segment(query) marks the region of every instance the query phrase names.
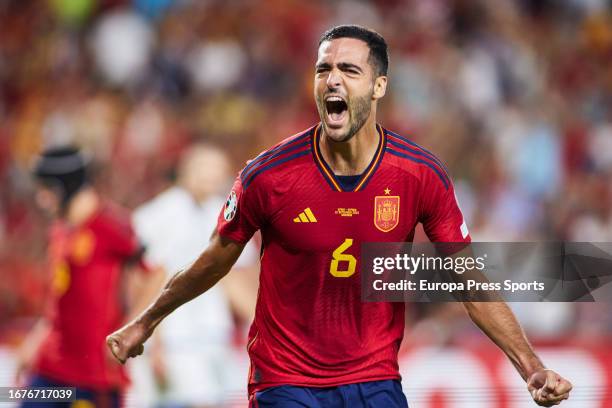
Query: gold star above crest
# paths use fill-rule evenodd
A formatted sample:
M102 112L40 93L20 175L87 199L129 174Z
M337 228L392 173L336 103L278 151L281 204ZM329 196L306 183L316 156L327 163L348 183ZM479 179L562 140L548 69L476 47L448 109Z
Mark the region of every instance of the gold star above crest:
M391 190L388 188L387 187L384 191L386 195L389 195Z

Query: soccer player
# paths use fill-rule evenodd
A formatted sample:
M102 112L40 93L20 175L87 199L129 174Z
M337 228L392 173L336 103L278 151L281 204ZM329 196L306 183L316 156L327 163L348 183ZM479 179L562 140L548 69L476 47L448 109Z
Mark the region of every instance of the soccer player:
M115 356L121 362L142 352L143 344L163 318L184 303L210 288L226 274L253 233L260 229L263 237L259 296L248 344L251 366L248 385L251 407L407 407L407 403L401 389L397 355L404 328L404 305L400 303L365 303L360 300L359 258L361 242L411 241L417 224L422 223L430 241L469 244L470 237L455 198L452 184L441 162L425 149L376 123L377 104L386 92L388 59L386 42L378 33L358 26L338 26L327 31L320 39L314 79L315 102L322 122L288 139L253 159L241 172L220 215L217 231L207 248L193 265L173 277L154 303L140 317L106 339ZM504 351L525 381L536 403L543 406L554 405L567 398L572 385L552 370L546 369L529 344L509 308L503 303L464 303L472 320Z
M126 321L121 295L122 269L128 264L135 264L131 269L149 272L132 306L132 317L144 309L162 285L163 274L155 269L137 265L143 251L131 228L129 213L102 199L89 183L88 170L84 158L77 149L70 147L58 147L45 151L36 164L35 175L39 183L36 195L37 203L55 219L50 231L48 252L52 286L46 315L38 321L20 348L18 377L26 371L32 372L29 385L35 387L76 387L76 397L82 406L117 407L121 405L121 390L128 383L124 369L115 363L104 342L106 335ZM44 407L53 406L69 406L69 403L44 403ZM43 406L43 403L24 403L24 407Z
M238 270L226 279L166 319L157 330L149 360L155 369L157 384L163 384L161 398L165 406L198 407L222 406L228 395L241 389L247 370L238 360L232 342L234 327L233 310L245 322L253 319L255 301L257 249L250 242L233 268ZM177 180L174 185L133 211L134 230L147 249L146 259L172 273L193 261L201 252L203 243L207 241L215 229L219 210L223 205L225 192L230 175L230 164L225 152L212 145L194 144L182 156L177 167ZM133 396L140 403L154 394L143 379L148 378L146 365L136 364L131 369L146 368L133 372L134 383Z

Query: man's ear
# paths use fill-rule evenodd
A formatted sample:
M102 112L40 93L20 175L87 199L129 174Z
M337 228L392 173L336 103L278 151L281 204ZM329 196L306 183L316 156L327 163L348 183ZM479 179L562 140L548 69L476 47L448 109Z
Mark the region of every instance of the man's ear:
M387 77L385 76L379 76L375 79L374 86L373 99L377 100L381 98L385 95L386 91L387 83Z

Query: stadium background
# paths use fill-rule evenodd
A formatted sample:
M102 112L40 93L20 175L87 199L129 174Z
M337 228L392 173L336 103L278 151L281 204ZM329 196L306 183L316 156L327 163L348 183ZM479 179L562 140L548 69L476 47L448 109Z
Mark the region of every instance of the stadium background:
M378 29L388 41L391 55L390 87L379 111L380 122L434 151L448 166L473 238L480 241L534 241L545 240L612 241L612 2L601 0L464 1L460 0L297 1L65 0L36 1L0 0L0 386L11 384L15 347L40 312L47 284L44 271L45 227L48 223L33 204L32 181L27 173L33 157L44 146L74 142L93 154L97 169L96 186L105 195L132 209L169 185L171 170L181 152L194 141L203 140L221 144L231 156L236 170L264 148L318 120L312 98L312 78L318 35L335 23L359 23ZM401 361L405 389L412 407L530 407L530 398L511 366L465 317L459 305L410 306L408 330ZM609 304L548 304L512 304L545 362L573 381L576 387L566 407L602 407L612 405L612 315ZM244 395L229 396L242 407Z

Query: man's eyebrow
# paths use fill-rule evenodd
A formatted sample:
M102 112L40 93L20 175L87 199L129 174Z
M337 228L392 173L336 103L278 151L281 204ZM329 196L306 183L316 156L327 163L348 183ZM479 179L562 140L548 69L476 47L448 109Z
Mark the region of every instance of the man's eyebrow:
M355 64L346 62L342 62L337 64L338 68L342 70L353 69L357 70L358 72L362 73L363 71L361 67ZM327 69L331 68L331 64L330 64L326 62L322 62L315 65L315 69Z
M342 62L337 64L340 69L354 69L362 73L363 71L361 67L355 64L350 63L346 62Z

